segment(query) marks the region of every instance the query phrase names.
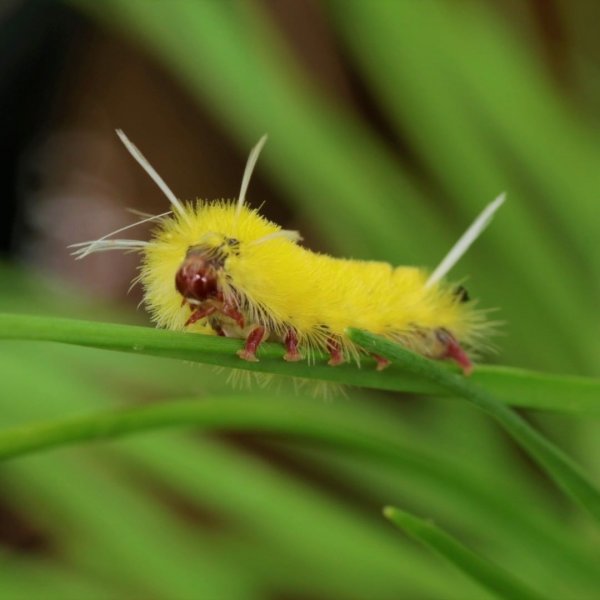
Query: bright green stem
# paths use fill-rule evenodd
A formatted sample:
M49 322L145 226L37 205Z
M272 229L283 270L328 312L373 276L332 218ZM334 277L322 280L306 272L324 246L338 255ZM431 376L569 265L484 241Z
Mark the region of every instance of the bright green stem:
M177 427L191 427L208 431L244 431L308 439L394 464L411 464L421 470L429 469L432 463L426 458L415 457L398 442L395 428L371 417L370 413L353 404L354 410L313 401L293 403L266 397L259 402L253 402L244 396L210 399L172 400L157 404L25 425L0 431L0 460L22 456L39 450L86 441L111 439L140 432ZM435 476L456 480L456 474L442 471ZM343 421L340 418L339 410L344 410Z
M441 367L438 363L411 352L403 347L380 337L360 330L350 329L349 334L353 341L371 352L386 357L411 374L430 380L454 395L464 398L496 419L513 438L525 449L563 490L582 505L600 521L600 492L586 477L577 465L558 448L534 429L522 418L487 391L463 376L452 373Z
M314 364L304 362L288 363L282 360L283 350L279 344L263 344L259 350L260 363L251 363L240 360L235 353L241 346L242 341L216 337L161 330L144 327L26 315L0 314L0 339L49 341L185 360L240 369L335 382L341 384L377 389L439 395L455 395L456 391L440 384L432 378L425 378L393 365L383 372L375 371L373 361L364 359L363 369L349 363L332 368L327 365L327 356L316 356ZM585 378L550 375L506 367L478 366L470 379L490 389L505 403L541 410L549 410L579 414L600 414L600 381ZM450 375L452 366L438 363L439 371Z
M383 512L389 520L412 537L438 553L448 560L473 579L498 596L510 600L542 600L542 596L530 589L503 569L479 556L442 530L432 524L395 507L386 507Z

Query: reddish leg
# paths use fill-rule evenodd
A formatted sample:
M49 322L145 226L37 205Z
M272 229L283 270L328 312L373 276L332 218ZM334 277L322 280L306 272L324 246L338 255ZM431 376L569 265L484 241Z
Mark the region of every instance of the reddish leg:
M240 328L244 328L244 319L243 315L239 312L237 308L230 304L224 303L219 310L222 314L234 320Z
M243 359L250 362L258 362L258 358L256 356L256 352L265 335L266 331L263 327L257 326L251 331L247 337L244 348L237 352L238 356Z
M328 338L327 343L327 348L330 355L330 359L327 363L331 366L337 366L343 363L344 360L339 342L338 342L332 338Z
M213 306L204 306L206 307L201 307L195 310L190 316L186 322L184 326L188 326L207 316L213 314L217 309Z
M473 369L473 365L465 351L462 348L458 342L451 334L444 330L440 330L436 332L438 338L445 346L445 353L439 358L449 358L458 364L462 369L465 376L470 375Z
M211 325L217 336L225 337L226 336L225 332L221 326L217 323L212 323Z
M386 368L391 364L391 361L377 354L372 354L373 358L375 359L377 364L376 366L376 370L378 371L382 371Z
M289 362L294 362L302 360L302 357L298 350L298 341L296 333L293 329L289 329L285 337L284 342L286 350L286 353L283 358Z

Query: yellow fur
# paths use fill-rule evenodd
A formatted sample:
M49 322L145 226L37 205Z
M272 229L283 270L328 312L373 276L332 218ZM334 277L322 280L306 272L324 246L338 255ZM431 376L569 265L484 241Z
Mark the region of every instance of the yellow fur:
M277 339L283 339L288 329L297 332L300 352L309 357L314 350L327 351L327 338L339 341L345 357L357 358L360 352L345 335L348 327L360 328L395 340L424 355L435 356L443 350L434 334L437 330L445 329L464 346L473 350L486 327L482 312L474 310L474 302L461 302L453 285L442 282L426 287L428 272L412 267L393 267L387 263L339 259L312 252L284 236L262 239L281 230L279 226L266 220L255 211L231 201L199 202L194 204L183 204L183 211L161 218L149 244L142 251L144 256L140 279L145 291L145 303L155 323L162 328L183 329L192 309L182 303L182 296L175 290L174 279L190 247L200 245L224 256L223 270L219 273L219 285L226 299L235 301L249 326L262 325ZM203 333L212 332L206 319L186 328ZM236 240L240 243L233 248L227 240Z
M145 219L93 241L74 244L78 258L106 250L139 250L144 255L139 279L145 289L144 301L155 323L161 327L248 339L239 355L246 360L256 360L255 351L264 337L286 342L286 360L299 360L299 352L310 360L315 351L330 352L333 365L350 358L358 361L362 350L354 345L345 333L349 327L362 329L399 342L419 353L434 358L453 358L467 375L472 366L464 350L475 351L491 328L484 317L456 286L442 279L485 228L504 201L504 193L486 207L451 249L433 273L414 267L394 267L386 263L339 259L309 251L298 244L299 234L282 230L245 204L246 191L259 154L267 139L264 135L250 152L237 201L182 203L120 129L117 134L132 156L165 194L173 212ZM157 222L150 242L112 238L115 234L147 221ZM378 356L378 368L385 367L385 361Z

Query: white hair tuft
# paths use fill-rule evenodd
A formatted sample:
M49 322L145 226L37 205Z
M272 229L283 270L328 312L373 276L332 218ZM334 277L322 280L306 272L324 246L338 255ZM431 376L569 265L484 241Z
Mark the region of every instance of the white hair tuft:
M84 258L90 254L114 250L128 250L132 251L142 249L149 245L149 242L139 240L117 239L111 240L96 240L74 244L68 247L79 248L72 253L73 256L76 256L77 260Z
M245 203L246 195L250 180L257 161L261 151L267 140L268 136L265 134L260 139L256 145L252 149L248 157L243 176L236 209L236 217L240 214L242 207Z
M187 219L187 216L184 207L164 181L139 150L128 138L121 129L117 129L116 132L121 141L132 156L153 180L165 195L173 207L179 215Z
M87 246L86 251L78 258L84 258L86 255L94 252L94 246L102 242L113 235L127 230L141 224L159 219L171 213L170 211L156 215L151 215L141 220L108 233L97 240L73 244L67 247L72 248Z
M278 231L268 234L249 243L248 246L258 245L271 240L279 238L283 238L295 243L300 241L303 239L301 235L298 231L292 230L285 230L283 229Z
M486 207L451 249L429 277L425 285L426 288L431 286L446 276L447 274L466 252L473 243L481 234L488 225L497 211L504 202L507 194L503 192L492 202L486 206Z

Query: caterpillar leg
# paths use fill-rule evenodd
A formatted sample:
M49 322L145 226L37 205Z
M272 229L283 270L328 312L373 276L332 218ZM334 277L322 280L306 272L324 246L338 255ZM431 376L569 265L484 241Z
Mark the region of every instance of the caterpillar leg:
M437 337L444 347L444 352L439 358L441 359L448 358L457 363L462 369L465 376L470 375L473 369L473 365L465 351L454 337L447 331L442 329L441 329L435 332Z
M303 358L298 350L298 341L296 333L293 329L289 329L285 337L284 342L286 350L286 353L283 358L289 362L294 362L302 360Z
M197 309L193 311L188 319L185 324L186 327L198 321L199 320L212 314L217 310L214 306L204 306Z
M244 318L237 308L231 304L225 301L219 309L220 313L234 320L239 327L243 329L244 327Z
M327 348L330 355L330 359L327 363L331 366L337 366L343 363L344 359L339 342L332 338L328 338L327 343Z
M376 354L372 354L372 356L376 361L376 370L378 371L382 371L386 368L391 364L391 361L381 356Z
M266 333L265 328L258 326L251 330L246 339L244 348L238 351L237 355L244 360L251 362L258 362L258 358L256 356L256 352Z
M195 308L190 304L192 312L185 324L187 326L192 324L203 318L211 315L217 312L233 320L240 328L244 329L244 317L236 307L226 302L209 302ZM181 306L185 306L188 302L184 297Z

